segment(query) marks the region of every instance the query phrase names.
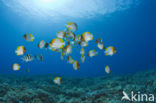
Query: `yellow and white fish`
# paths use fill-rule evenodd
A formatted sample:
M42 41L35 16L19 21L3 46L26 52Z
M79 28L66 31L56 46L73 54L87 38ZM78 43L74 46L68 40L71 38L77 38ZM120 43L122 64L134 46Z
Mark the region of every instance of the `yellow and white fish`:
M38 47L42 49L43 48L47 48L48 47L48 43L47 43L43 40L41 40L38 45Z
M83 55L81 55L81 61L83 64L85 60L85 56Z
M78 44L83 47L89 46L88 45L88 43L84 41L82 41Z
M97 54L98 54L96 50L90 50L88 54L89 57L97 56Z
M100 50L104 50L104 44L99 42L98 44L97 42L97 46Z
M55 77L54 79L54 83L58 85L60 85L62 82L61 77Z
M22 55L26 52L26 48L23 46L18 46L15 52L17 56Z
M17 71L21 69L19 68L21 68L19 64L15 63L14 65L13 63L12 70Z
M93 35L89 32L84 32L82 35L82 41L89 42L87 41L93 40Z
M60 38L64 38L65 36L65 32L63 31L58 31L57 33L57 37Z
M77 29L77 24L72 22L68 22L66 26L67 30L72 31L76 31Z
M82 55L86 54L85 53L84 48L81 48L80 53Z
M78 61L74 61L73 65L73 69L76 70L78 70L80 67L80 63L79 65Z
M24 34L24 39L27 41L31 41L31 42L34 40L34 36L32 35L33 34L28 33Z
M101 50L104 50L104 45L102 41L102 38L97 38L96 43L97 43L97 47Z
M72 32L68 32L66 36L67 41L70 40L68 41L75 40L75 36L76 37L74 33Z
M53 38L49 44L50 49L54 51L58 49L59 49L63 48L65 44L63 40L64 39L56 38L54 40Z
M108 74L111 72L110 67L107 65L105 68L105 72Z
M68 56L67 59L68 63L73 64L74 62L73 58L70 56Z
M113 46L110 46L106 48L105 52L104 52L106 56L110 56L114 55L117 51L116 50Z
M72 47L72 45L68 45L66 46L65 46L63 50L66 55L73 53L72 52L73 45Z

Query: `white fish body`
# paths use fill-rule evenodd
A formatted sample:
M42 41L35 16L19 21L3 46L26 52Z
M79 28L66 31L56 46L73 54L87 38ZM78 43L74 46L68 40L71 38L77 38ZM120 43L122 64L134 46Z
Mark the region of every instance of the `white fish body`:
M85 56L83 54L81 57L81 61L83 64L85 60Z
M49 45L50 47L50 49L60 49L64 47L65 43L64 44L63 39L55 38L57 39L53 39Z
M54 83L60 85L61 83L62 82L60 77L55 77L54 79Z
M18 48L17 46L16 52L15 50L16 55L23 55L26 51L25 47L23 46L19 46Z
M70 56L68 56L67 59L68 63L73 64L74 62L73 58Z
M80 44L80 46L84 47L88 46L88 43L84 41L81 41Z
M24 34L24 39L27 41L31 41L31 42L35 39L33 35L29 33L25 33L27 34Z
M41 40L38 45L38 46L41 50L43 48L47 48L48 47L48 43L47 43L43 40Z
M72 50L73 46L71 45L67 45L64 49L65 54L67 55L72 53Z
M66 26L67 30L74 31L78 30L77 29L77 24L72 22L68 22Z
M65 36L65 32L63 31L58 31L57 33L57 37L60 38L64 38Z
M107 65L105 68L105 72L108 74L111 72L110 67Z
M90 50L88 54L89 57L97 56L98 52L97 54L97 51L93 50Z
M14 65L13 63L12 70L16 71L20 70L20 65L16 63Z
M104 44L102 43L98 43L97 46L100 50L104 50Z
M87 42L91 40L93 40L93 35L89 32L84 32L82 35L82 39Z
M112 46L110 46L106 48L105 52L104 52L106 56L112 56L117 52L116 49Z
M78 70L80 67L79 63L77 62L79 61L74 61L73 65L73 69L76 70Z

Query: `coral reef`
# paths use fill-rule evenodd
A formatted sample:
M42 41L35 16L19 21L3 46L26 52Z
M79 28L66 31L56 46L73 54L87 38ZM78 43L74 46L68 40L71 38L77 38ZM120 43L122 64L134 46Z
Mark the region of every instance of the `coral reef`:
M132 91L137 92L139 91L143 93L156 93L156 70L151 70L149 71L139 72L139 73L128 75L123 75L117 76L109 75L101 77L87 78L76 78L62 77L63 81L61 85L54 85L53 80L54 76L50 75L27 76L7 75L0 75L0 103L121 103L121 99L123 95L122 92L125 91L129 93ZM129 103L131 102L125 101L125 103Z

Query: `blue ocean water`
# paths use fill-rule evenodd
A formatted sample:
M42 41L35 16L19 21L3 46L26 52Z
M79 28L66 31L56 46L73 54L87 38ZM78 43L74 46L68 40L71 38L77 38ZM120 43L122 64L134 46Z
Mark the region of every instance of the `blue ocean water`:
M106 15L100 15L89 19L85 18L62 17L62 20L52 21L53 18L48 18L48 20L44 20L44 18L36 17L31 18L31 17L15 12L10 8L5 5L1 2L0 5L0 32L1 36L0 38L1 48L0 52L1 56L0 62L1 66L0 69L0 73L11 74L9 73L22 74L26 74L25 69L30 68L30 74L52 74L72 76L96 76L107 75L104 71L105 66L108 65L111 67L111 74L125 74L134 73L140 71L152 69L156 69L156 18L156 0L143 0L138 6L131 7L125 10L119 11L114 12ZM98 50L98 57L90 58L86 58L85 64L80 63L80 68L78 71L74 71L72 65L68 64L66 60L61 61L59 53L56 53L49 50L41 50L36 46L40 40L44 40L48 42L52 39L56 37L57 31L64 30L65 24L70 21L76 22L78 26L78 30L75 34L80 34L86 31L93 33L95 38L102 37L105 46L111 46L109 45L116 46L117 52L114 56L110 57L105 56L103 51L99 51L95 44L91 42L89 46L85 49L88 51L92 49ZM24 45L27 49L29 54L43 54L44 58L43 64L38 61L27 63L21 61L21 57L17 57L15 54L15 50L19 45ZM26 42L23 38L24 33L32 33L35 37L34 42ZM21 70L16 72L11 69L13 63L19 63L21 66ZM72 57L80 61L80 57L79 52L75 47L73 51Z

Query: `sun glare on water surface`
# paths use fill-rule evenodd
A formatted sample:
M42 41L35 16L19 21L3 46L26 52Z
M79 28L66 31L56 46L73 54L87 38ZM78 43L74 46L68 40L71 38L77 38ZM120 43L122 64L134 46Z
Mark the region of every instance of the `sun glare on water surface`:
M60 0L39 0L39 2L44 3L54 3Z
M139 4L138 0L0 0L3 3L12 10L13 10L19 14L26 15L33 18L34 17L42 18L46 18L46 20L49 20L52 16L53 18L53 20L60 19L60 20L64 19L65 17L76 18L82 18L84 19L97 17L98 15L101 16L112 13L116 11L125 10L129 8L133 5ZM63 15L63 18L62 17Z
M57 7L65 3L63 2L66 0L36 0L33 2L35 6L36 5L38 8L45 9L52 9Z

